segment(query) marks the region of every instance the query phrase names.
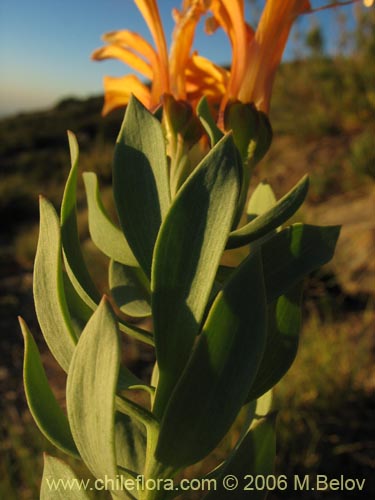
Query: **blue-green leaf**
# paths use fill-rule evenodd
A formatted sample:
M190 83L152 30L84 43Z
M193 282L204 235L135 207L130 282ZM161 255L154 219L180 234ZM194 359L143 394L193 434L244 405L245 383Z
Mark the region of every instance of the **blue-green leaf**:
M197 462L208 454L225 435L244 403L261 361L266 341L266 309L261 259L257 253L248 257L234 273L224 288L218 295L212 307L192 355L172 395L161 423L159 440L155 456L162 464L179 468Z
M170 205L170 197L165 142L160 122L133 96L128 105L123 124L116 145L113 168L113 177L114 195L120 223L132 251L146 275L150 277L153 251L160 225Z
M104 298L90 320L80 337L73 356L67 378L67 407L69 420L74 440L82 458L95 477L101 478L105 476L109 478L116 478L117 470L115 448L115 398L120 362L120 349L117 325L106 299Z
M209 137L210 138L211 146L212 147L217 144L224 135L222 131L218 127L215 122L208 105L207 99L204 95L199 102L196 109L197 115Z
M24 339L25 344L24 363L23 371L24 375L24 385L27 402L34 419L42 433L57 447L63 451L75 457L79 456L77 449L74 443L67 418L58 404L49 384L45 373L37 346L25 322L19 317L20 325Z
M63 277L65 296L67 302L69 313L72 323L75 327L76 334L79 336L84 327L90 318L92 314L92 310L82 299L72 284L68 275L64 270L63 273Z
M85 485L88 485L89 480L79 479L68 465L61 460L51 456L44 454L44 465L40 496L40 500L89 500L89 496L85 491Z
M33 285L35 308L39 324L45 339L52 353L62 368L67 372L76 342L76 334L70 318L68 307L66 301L63 281L60 230L58 217L53 207L48 201L40 197L40 230L34 266Z
M297 353L301 323L301 306L302 284L300 283L280 297L274 302L268 306L267 339L266 346L262 361L252 387L248 396L248 400L252 400L258 398L269 390L281 379L291 366L295 358Z
M83 177L86 191L88 206L88 219L90 235L93 242L102 252L110 258L128 266L138 266L138 263L133 254L122 232L110 219L104 208L100 195L98 184L98 180L96 174L92 172L84 172Z
M306 175L293 189L277 202L274 206L246 224L242 227L230 233L227 245L228 249L245 245L259 238L276 229L293 215L302 204L306 196L308 189L309 181Z
M277 200L273 191L270 185L266 182L261 182L255 189L250 198L246 210L248 217L252 220L257 216L262 215L267 212L271 209L277 204ZM247 221L250 222L250 220Z
M233 219L239 192L239 173L236 161L236 150L230 135L220 141L202 161L180 190L161 228L155 248L152 278L152 304L155 342L160 375L155 401L154 410L160 417L172 390L185 365L199 329L220 260Z
M146 427L140 422L133 418L121 413L116 413L116 448L117 464L121 467L131 470L138 474L143 472L145 463L146 447Z
M79 154L77 140L72 132L68 132L71 160L71 170L65 188L61 208L61 227L62 243L65 261L65 266L70 279L74 287L85 302L95 308L100 299L100 296L92 280L83 257L79 239L77 223L77 206L76 197L78 170L78 162Z
M310 272L327 263L333 256L340 230L340 226L326 226L322 227L298 223L288 227L275 235L264 243L261 248L267 299L268 304L272 302L295 285Z
M111 293L117 305L124 314L135 317L146 317L151 315L151 298L150 285L146 277L140 268L126 266L115 261L111 261L109 269L109 282Z

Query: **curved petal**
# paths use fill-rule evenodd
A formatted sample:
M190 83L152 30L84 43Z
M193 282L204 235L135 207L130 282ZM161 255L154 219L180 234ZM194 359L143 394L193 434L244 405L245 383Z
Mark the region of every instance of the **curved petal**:
M170 52L170 68L171 90L176 99L186 99L186 87L185 70L189 60L191 48L193 43L196 27L202 15L206 13L207 9L205 0L185 0L182 11L174 9L173 13L176 24L173 33L173 40Z
M92 59L97 60L103 60L111 58L117 59L128 65L148 78L152 80L153 72L151 66L139 56L130 50L116 45L109 45L94 51L92 55Z
M154 73L154 76L152 84L152 98L153 104L157 104L160 98L163 93L169 92L169 74L168 51L160 16L156 0L134 0L134 1L142 15L151 33L157 50L156 50L158 57L158 71Z
M246 68L246 48L248 44L248 40L253 34L252 30L245 21L244 12L244 4L243 0L212 0L210 8L216 23L221 26L226 33L230 40L232 48L232 55L231 76L228 86L227 99L236 97L242 81Z
M121 46L132 50L143 56L152 66L154 62L157 61L157 54L155 50L149 42L145 40L142 36L137 33L127 30L120 30L116 31L110 32L103 35L102 39L109 44L113 44Z
M149 89L134 75L129 75L121 77L104 77L105 101L102 113L104 115L119 107L125 106L129 102L131 94L134 94L146 107L150 107L150 102L151 98Z
M226 92L230 76L229 72L223 68L216 65L209 60L197 54L194 54L189 60L186 69L186 88L189 98L192 93L199 93L201 98L202 95L216 96L220 100Z

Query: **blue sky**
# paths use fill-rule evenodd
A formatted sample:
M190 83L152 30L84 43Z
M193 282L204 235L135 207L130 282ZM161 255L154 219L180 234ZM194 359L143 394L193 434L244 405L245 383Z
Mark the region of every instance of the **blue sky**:
M62 98L70 96L85 97L102 92L102 77L106 74L116 76L131 72L127 67L119 62L109 61L99 63L90 61L90 55L93 50L101 45L100 35L108 31L127 28L141 33L149 38L147 29L132 0L0 0L0 116L24 110L44 108L52 105ZM200 52L218 63L228 63L230 59L230 48L224 35L220 32L212 37L205 36L201 27L198 31L195 46ZM317 20L322 24L328 47L331 51L335 51L337 25L331 11L324 11L313 16L303 16L300 27L305 28ZM181 1L171 0L159 0L164 26L169 40L173 25L171 14L171 7L180 5ZM339 9L348 16L350 26L354 23L353 6ZM293 55L290 44L286 51L286 57Z

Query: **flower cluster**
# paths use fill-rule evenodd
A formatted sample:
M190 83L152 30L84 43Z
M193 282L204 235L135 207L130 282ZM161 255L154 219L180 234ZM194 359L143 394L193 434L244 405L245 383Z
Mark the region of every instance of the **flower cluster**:
M202 96L206 96L211 105L222 111L229 100L239 100L246 103L251 101L261 111L268 112L275 73L280 62L293 23L299 15L314 11L309 0L267 0L256 31L245 21L244 0L183 0L181 10L173 9L175 24L169 53L157 3L157 0L133 0L146 21L154 42L154 47L137 33L127 30L117 31L105 34L103 39L107 44L93 53L93 59L98 60L113 58L120 60L141 74L152 83L148 87L136 75L128 75L121 77L104 77L105 95L104 115L116 108L126 105L132 93L150 109L155 109L160 103L161 97L165 94L170 94L177 100L183 100L195 105ZM232 50L232 63L229 71L219 66L192 50L196 28L204 16L207 34L213 33L217 28L223 29L229 39ZM348 2L332 2L320 9L352 3ZM373 0L365 0L366 5L371 4Z

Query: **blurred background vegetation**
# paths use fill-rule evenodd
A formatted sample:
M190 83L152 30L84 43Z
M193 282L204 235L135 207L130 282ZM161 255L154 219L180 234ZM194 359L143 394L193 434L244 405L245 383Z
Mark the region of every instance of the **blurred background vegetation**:
M374 236L375 120L375 74L375 17L373 10L359 17L355 31L342 30L342 51L334 57L326 56L323 36L319 26L313 24L299 45L304 51L291 62L283 63L278 73L273 96L271 118L275 134L274 142L266 158L258 167L253 184L267 177L279 197L307 172L312 176L308 201L300 213L302 220L319 224L344 224L335 259L329 266L310 277L305 286L304 324L298 357L291 370L275 390L275 407L280 409L278 420L278 454L276 472L290 477L294 474L325 474L331 477L366 478L365 493L323 492L319 494L288 491L270 494L270 498L323 498L333 500L345 498L375 498L374 312L375 284ZM42 451L60 456L38 431L26 407L22 386L22 341L17 322L18 313L24 317L37 337L47 370L58 398L63 404L65 380L47 351L36 323L31 290L33 261L38 232L38 193L45 194L58 209L69 168L69 160L66 130L71 128L77 135L81 150L80 167L82 171L91 170L99 174L104 200L109 210L114 213L110 191L112 151L123 113L119 111L103 119L100 115L102 95L84 101L73 98L63 100L50 110L14 116L0 120L0 214L2 222L0 261L1 360L0 369L1 410L0 433L0 499L37 499L42 471ZM89 264L96 265L98 284L105 291L106 261L99 258L88 238L85 197L80 184L79 195L79 221L83 245ZM152 358L151 352L130 341L127 350L128 364L141 375L147 374Z

